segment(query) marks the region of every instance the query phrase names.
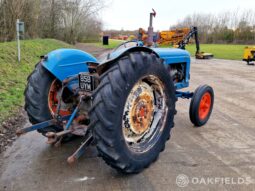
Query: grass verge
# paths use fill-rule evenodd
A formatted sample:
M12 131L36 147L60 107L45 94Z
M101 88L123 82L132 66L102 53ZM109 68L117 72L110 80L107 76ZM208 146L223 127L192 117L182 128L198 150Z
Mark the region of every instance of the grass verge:
M27 40L21 41L21 63L17 63L17 53L16 42L12 42L0 43L0 124L9 117L16 113L20 107L24 105L24 98L23 93L26 85L26 81L27 77L33 70L35 64L39 61L39 57L55 49L71 47L72 46L60 41L52 39L36 39L34 40Z

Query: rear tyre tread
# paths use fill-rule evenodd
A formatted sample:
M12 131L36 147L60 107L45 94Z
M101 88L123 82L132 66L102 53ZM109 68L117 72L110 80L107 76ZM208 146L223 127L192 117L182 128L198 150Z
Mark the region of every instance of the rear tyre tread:
M55 78L44 68L43 67L41 63L37 63L35 67L35 70L31 73L27 79L27 85L24 92L25 98L25 107L24 107L27 113L29 120L32 124L36 124L42 122L52 119L52 117L48 107L48 91L50 87L51 84ZM44 135L48 132L57 132L61 130L62 130L62 128L57 126L51 126L46 128L38 130L38 132L42 133Z
M162 140L160 144L158 149L158 153L151 157L151 161L146 163L137 165L132 163L129 159L125 158L125 153L124 155L122 150L118 150L118 146L114 132L116 127L115 122L115 116L119 111L116 105L115 99L119 99L123 92L128 90L133 79L129 75L134 74L138 68L148 67L145 65L151 66L152 64L156 64L161 63L159 59L153 53L153 55L143 52L135 52L121 58L117 61L113 67L114 69L110 69L104 73L101 77L101 83L105 83L110 85L105 85L101 86L93 93L94 97L93 104L96 103L97 106L92 106L92 107L89 113L92 121L94 120L98 121L93 128L94 128L93 133L97 143L97 147L99 154L107 164L121 172L126 173L137 173L148 167L148 166L158 158L159 153L165 149L165 143L170 137L170 130L174 125L173 120L175 112L175 102L176 100L174 92L174 88L173 83L171 83L171 89L173 92L171 95L171 98L173 105L169 110L171 114L169 120L170 122L168 126L169 128L169 135L162 135ZM121 138L120 142L125 142L122 136ZM113 76L118 76L118 79L114 79ZM99 99L103 101L98 104ZM114 105L114 109L110 106ZM113 112L109 113L109 110Z

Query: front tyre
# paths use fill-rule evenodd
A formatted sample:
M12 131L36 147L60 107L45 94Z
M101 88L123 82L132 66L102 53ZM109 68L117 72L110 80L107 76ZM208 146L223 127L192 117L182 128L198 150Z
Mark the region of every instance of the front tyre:
M164 150L165 142L170 138L170 131L174 124L175 105L176 99L175 94L175 90L172 79L161 62L154 54L150 54L143 52L135 52L123 57L116 61L112 68L102 74L100 84L93 94L94 99L90 114L91 123L95 126L93 133L97 143L97 148L100 155L105 161L109 165L116 169L126 173L137 173L149 166L152 162L156 160L160 152Z
M194 94L191 101L190 106L189 114L191 122L195 125L193 126L199 127L205 125L209 119L213 108L214 100L214 93L213 88L207 85L202 85L204 86L199 86L194 93Z

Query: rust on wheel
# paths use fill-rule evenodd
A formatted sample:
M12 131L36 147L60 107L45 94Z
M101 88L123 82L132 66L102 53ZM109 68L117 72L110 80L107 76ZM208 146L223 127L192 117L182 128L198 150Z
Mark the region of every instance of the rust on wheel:
M130 115L131 128L133 132L139 135L145 132L149 127L153 116L154 108L153 101L154 103L152 91L149 86L145 83L140 83L139 86L142 87L143 87L144 91L141 92L137 98L136 96L136 98L132 104Z
M123 115L123 132L124 138L128 146L136 152L144 152L153 146L162 131L161 127L164 127L165 119L164 121L165 115L168 109L166 105L166 98L163 85L159 78L152 75L150 75L143 78L136 83L130 92L125 104Z
M55 115L57 111L57 107L60 99L62 86L60 82L56 79L55 79L52 83L49 90L48 99L48 106L52 116L54 116ZM69 104L65 104L62 100L61 104L61 108L59 112L59 114L63 116L71 114L70 107L70 105Z
M204 120L208 115L210 111L211 107L211 103L212 101L211 96L209 92L207 92L202 96L199 106L199 116L200 120Z

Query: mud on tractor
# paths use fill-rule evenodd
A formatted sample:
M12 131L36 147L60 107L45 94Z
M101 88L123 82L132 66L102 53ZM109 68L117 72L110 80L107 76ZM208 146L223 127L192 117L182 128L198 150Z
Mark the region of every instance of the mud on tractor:
M129 41L123 43L107 55L97 59L85 52L75 49L59 49L42 56L34 71L30 74L25 92L25 108L32 126L19 129L16 134L20 135L35 130L47 137L50 144L57 145L75 135L84 137L84 140L79 148L68 158L67 162L72 163L82 155L88 145L95 144L100 157L113 168L125 173L136 173L141 171L157 159L160 152L164 150L166 141L170 139L170 132L174 125L174 116L177 112L175 106L178 98L184 98L191 99L189 113L191 122L198 127L206 124L212 111L214 99L213 89L207 85L200 86L193 92L180 90L189 86L190 74L190 55L186 50L171 48L163 48L145 47L141 41Z

